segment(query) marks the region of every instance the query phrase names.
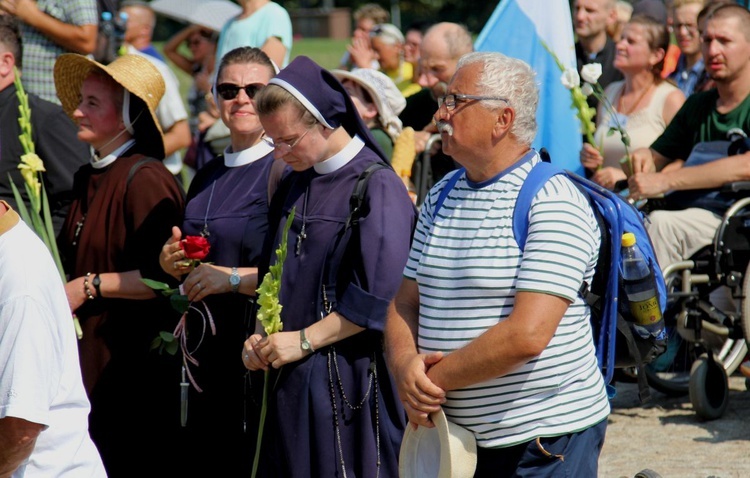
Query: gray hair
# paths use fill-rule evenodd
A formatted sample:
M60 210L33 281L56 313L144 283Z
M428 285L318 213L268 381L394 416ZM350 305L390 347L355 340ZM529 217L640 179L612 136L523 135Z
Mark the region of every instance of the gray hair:
M484 67L476 83L480 95L504 97L508 99L508 105L501 101L482 100L482 105L490 110L506 106L512 107L515 112L515 119L510 131L519 142L530 146L537 133L536 113L539 97L538 87L535 81L535 73L528 64L520 60L495 52L472 52L461 57L457 65L457 71L462 68L479 62Z

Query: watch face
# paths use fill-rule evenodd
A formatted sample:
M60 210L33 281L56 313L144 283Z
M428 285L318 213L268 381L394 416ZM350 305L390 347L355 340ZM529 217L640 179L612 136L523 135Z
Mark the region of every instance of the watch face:
M237 275L234 275L230 276L230 284L235 285L239 285L240 283L240 277Z
M301 347L305 350L309 350L310 346L309 342L305 341L304 340L301 344Z

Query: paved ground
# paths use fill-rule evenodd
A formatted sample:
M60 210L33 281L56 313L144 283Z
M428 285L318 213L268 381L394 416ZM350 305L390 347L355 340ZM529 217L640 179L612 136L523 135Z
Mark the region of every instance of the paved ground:
M617 395L613 400L607 435L599 464L599 476L603 478L631 478L645 467L654 470L664 478L741 478L750 477L750 392L746 390L744 377L737 375L730 377L730 395L728 409L722 418L712 421L705 421L696 416L688 397L673 398L654 391L650 402L642 406L638 401L636 384L617 384Z

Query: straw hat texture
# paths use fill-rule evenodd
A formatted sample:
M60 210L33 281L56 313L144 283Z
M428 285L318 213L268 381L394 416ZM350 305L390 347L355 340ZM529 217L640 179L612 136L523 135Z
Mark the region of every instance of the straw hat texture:
M69 53L61 55L57 60L54 67L54 78L56 90L64 110L73 120L73 113L78 106L81 96L82 83L93 70L98 69L104 72L125 89L142 100L148 109L150 117L143 115L137 119L132 118L135 137L139 145L148 155L158 159L163 159L165 155L163 133L155 112L158 105L165 91L165 82L159 71L144 57L132 54L123 55L107 65L102 64L82 55Z
M454 423L448 421L442 409L430 415L435 428L418 427L415 431L411 425L407 426L402 442L399 459L399 478L473 478L476 469L477 457L476 440L472 432Z

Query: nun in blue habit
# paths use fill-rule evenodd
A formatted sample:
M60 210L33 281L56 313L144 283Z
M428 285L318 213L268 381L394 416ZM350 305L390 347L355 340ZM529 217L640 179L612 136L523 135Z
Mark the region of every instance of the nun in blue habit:
M398 475L398 456L406 418L384 358L383 336L387 307L400 285L417 213L399 177L387 166L371 174L359 222L345 233L345 224L350 212L350 199L359 175L372 164L387 161L344 89L335 77L306 57L297 57L255 97L256 108L276 158L281 158L294 170L279 186L271 206L271 232L265 254L267 261L279 243L284 223L294 206L295 214L288 237L288 253L283 270L281 296L283 331L265 337L260 326L244 344L243 361L249 370L271 370L269 404L260 457L260 477L394 477ZM262 387L262 375L252 382Z

